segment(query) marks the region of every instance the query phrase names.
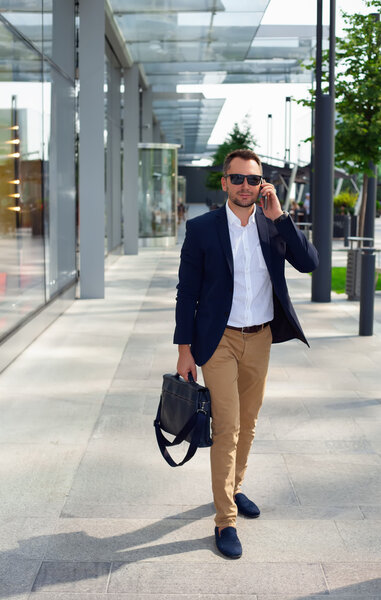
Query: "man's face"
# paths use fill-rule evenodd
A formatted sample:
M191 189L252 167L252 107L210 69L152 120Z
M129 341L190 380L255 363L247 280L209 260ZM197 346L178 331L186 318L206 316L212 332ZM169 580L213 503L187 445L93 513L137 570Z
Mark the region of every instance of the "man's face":
M232 184L229 177L222 177L221 182L222 188L228 195L230 201L237 206L247 208L253 205L257 201L260 191L260 185L254 186L248 185L246 177L241 185L236 185ZM257 175L262 175L260 166L253 160L247 160L237 157L232 160L228 170L228 174Z

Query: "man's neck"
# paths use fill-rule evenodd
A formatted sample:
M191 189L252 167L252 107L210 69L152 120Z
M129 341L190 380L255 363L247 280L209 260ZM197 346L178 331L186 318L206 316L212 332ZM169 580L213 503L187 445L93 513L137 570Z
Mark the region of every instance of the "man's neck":
M247 207L242 207L238 206L232 202L231 202L229 198L228 199L228 205L232 212L240 219L241 223L242 226L246 226L248 223L250 217L253 213L254 209L254 205Z

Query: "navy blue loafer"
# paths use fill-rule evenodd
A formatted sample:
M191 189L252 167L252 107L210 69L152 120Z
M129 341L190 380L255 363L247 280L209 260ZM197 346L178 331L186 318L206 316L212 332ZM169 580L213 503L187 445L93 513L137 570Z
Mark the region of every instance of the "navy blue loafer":
M215 526L215 535L216 545L219 551L225 556L232 559L237 559L241 557L242 553L242 547L239 538L238 539L236 528L230 526L223 529L219 534L219 528Z
M234 499L240 514L250 518L256 518L260 516L260 511L256 504L247 498L245 494L241 493L237 493Z

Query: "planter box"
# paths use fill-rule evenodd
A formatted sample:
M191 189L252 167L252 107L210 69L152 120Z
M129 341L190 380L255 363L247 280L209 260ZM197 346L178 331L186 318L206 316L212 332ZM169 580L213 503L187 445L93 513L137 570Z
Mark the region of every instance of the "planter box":
M333 238L344 238L344 222L347 215L334 215L333 234ZM356 236L357 230L357 215L351 215L351 227L350 236Z

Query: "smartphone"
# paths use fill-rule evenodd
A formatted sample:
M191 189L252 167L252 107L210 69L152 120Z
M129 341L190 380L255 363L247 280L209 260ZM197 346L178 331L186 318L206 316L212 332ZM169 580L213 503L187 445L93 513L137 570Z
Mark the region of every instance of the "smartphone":
M263 207L266 211L267 210L268 204L268 196L266 195L267 196L262 196L263 203ZM260 188L260 192L262 189L262 185Z

